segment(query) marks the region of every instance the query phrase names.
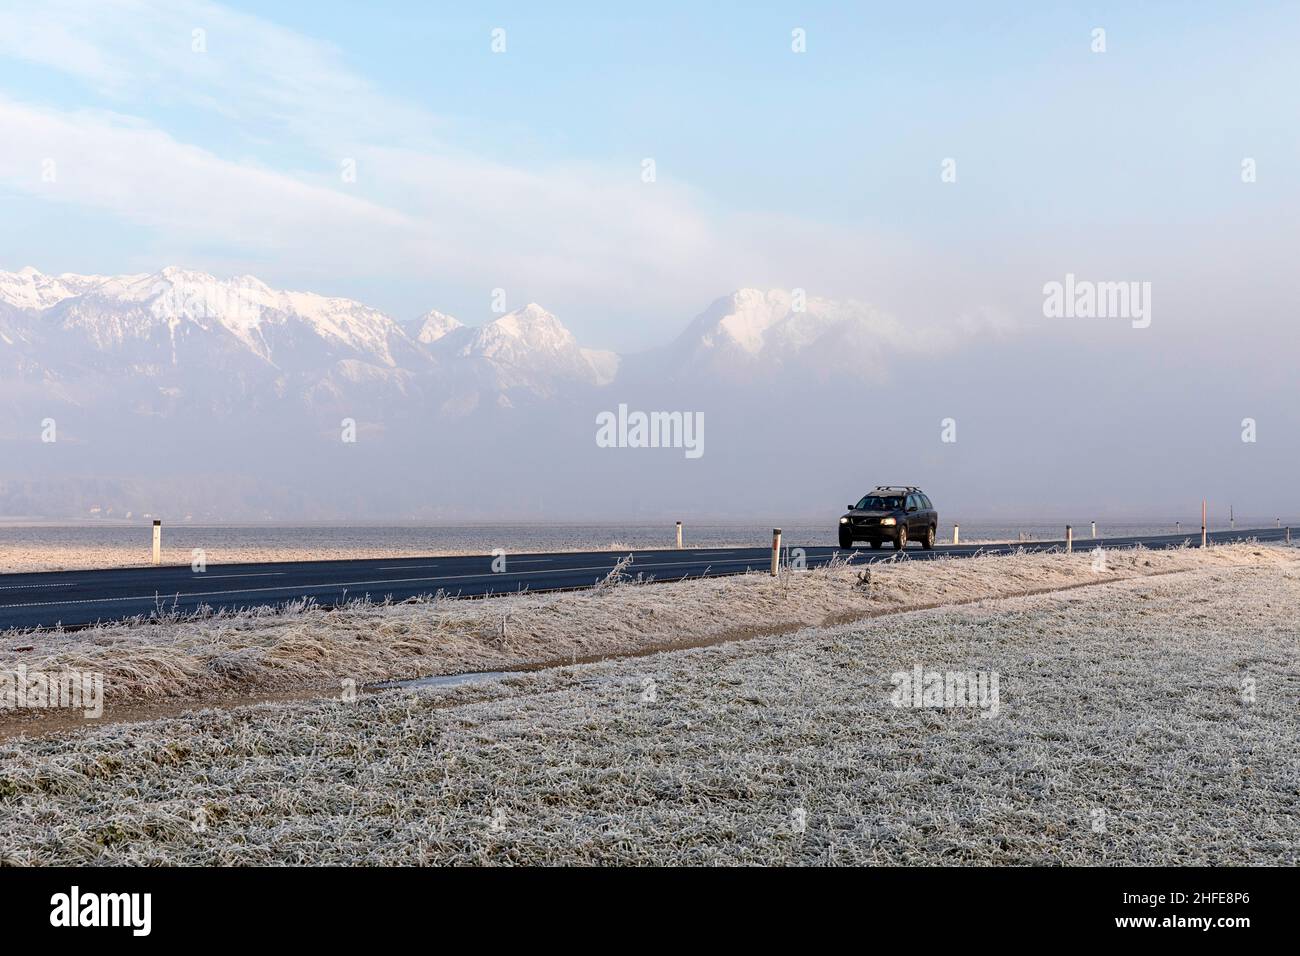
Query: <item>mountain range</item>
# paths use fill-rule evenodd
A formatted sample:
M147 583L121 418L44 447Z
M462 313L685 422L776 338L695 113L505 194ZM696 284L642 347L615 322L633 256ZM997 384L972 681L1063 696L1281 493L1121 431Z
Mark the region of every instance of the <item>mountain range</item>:
M1031 476L1017 492L1026 500L1054 504L1062 487L1093 500L1127 500L1150 506L1252 488L1257 498L1284 501L1287 441L1242 444L1239 422L1275 399L1252 388L1285 390L1291 380L1216 374L1183 389L1150 389L1170 346L1154 332L1033 323L1012 327L995 312L973 312L934 326L853 301L806 296L801 289L739 289L706 304L697 315L644 317L671 332L657 348L625 355L584 346L552 313L534 303L477 321L438 310L399 318L352 299L276 289L251 275L227 278L171 267L135 275L47 275L32 268L0 273L0 518L193 516L193 520L488 521L799 514L839 507L874 481L920 483L948 511L1006 498L1005 475ZM682 412L703 421L700 458L675 447L606 447L597 440L597 421L624 406L632 412ZM1221 488L1207 487L1198 470L1211 460L1233 462ZM1283 401L1267 435L1294 434L1294 418ZM1155 476L1135 499L1129 473ZM1122 443L1133 433L1147 436L1141 450Z
M816 460L827 451L826 436L846 433L888 384L949 358L948 378L974 368L956 346L997 326L981 316L938 329L909 325L862 303L805 296L802 290L741 289L716 299L693 318L658 320L681 331L658 348L626 355L583 346L556 316L534 302L474 324L436 309L404 319L351 299L275 289L253 276L220 277L175 267L133 275L48 275L30 267L0 274L0 516L137 516L149 512L216 520L425 518L638 512L663 499L726 513L768 493L751 476L772 473L774 460ZM595 442L596 417L625 405L634 410L682 411L707 417L707 456L689 460L677 449L611 451Z
M815 377L879 378L886 353L922 353L934 348L934 338L860 303L811 298L782 290L742 289L714 301L665 347L630 356L583 347L555 315L533 302L474 327L436 309L406 322L351 299L273 289L252 275L224 279L172 266L152 274L110 276L42 273L31 267L0 274L0 395L12 402L25 398L90 407L108 402L131 414L165 417L187 413L246 414L281 406L382 417L404 408L456 419L487 407L507 408L583 391L650 382L762 385L766 377L782 370Z

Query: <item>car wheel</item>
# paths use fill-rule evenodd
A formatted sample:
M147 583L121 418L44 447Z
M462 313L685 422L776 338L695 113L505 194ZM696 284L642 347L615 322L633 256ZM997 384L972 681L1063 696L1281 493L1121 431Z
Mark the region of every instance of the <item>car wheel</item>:
M848 549L852 547L853 542L851 534L850 534L842 530L839 533L839 546L843 549Z
M929 526L922 543L925 550L933 550L935 543L935 530L934 526Z
M894 546L896 550L901 550L905 548L907 543L907 531L906 526L900 526L894 541Z

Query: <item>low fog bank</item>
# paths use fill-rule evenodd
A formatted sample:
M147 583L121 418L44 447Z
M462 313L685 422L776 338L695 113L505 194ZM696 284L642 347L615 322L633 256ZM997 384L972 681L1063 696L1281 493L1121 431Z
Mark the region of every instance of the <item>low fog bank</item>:
M1076 349L1069 362L1045 364L1029 350L1003 344L916 366L866 370L865 379L782 377L748 386L614 385L507 407L495 402L461 418L413 407L391 417L373 411L356 417L355 442L343 441L344 409L270 408L258 414L166 419L61 409L57 442L41 442L39 409L9 406L0 443L0 516L66 518L191 515L196 520L358 521L635 519L691 516L743 520L773 516L826 516L877 483L917 483L946 511L988 518L1077 516L1082 512L1113 518L1194 516L1202 497L1245 516L1296 514L1299 416L1292 382L1235 374L1171 373L1161 350ZM599 447L597 417L622 405L630 412L671 411L704 423L691 448ZM1245 418L1255 419L1255 442L1242 441Z

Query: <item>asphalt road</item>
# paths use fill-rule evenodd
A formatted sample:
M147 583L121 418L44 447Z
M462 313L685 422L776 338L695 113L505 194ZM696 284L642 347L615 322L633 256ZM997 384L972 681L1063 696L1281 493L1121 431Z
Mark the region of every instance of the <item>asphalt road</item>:
M280 605L306 597L327 608L358 598L399 600L443 591L450 595L477 596L515 592L587 588L603 578L628 551L506 555L504 571L494 572L492 555L215 565L195 574L189 566L176 566L0 575L0 628L77 627L156 613L191 612L203 607L228 610ZM627 573L662 581L743 573L770 568L770 546L732 549L635 550ZM913 544L904 551L908 560L969 557L980 554L1062 549L1063 540L1019 544L939 546L928 552ZM1074 540L1075 549L1179 546L1188 541L1199 545L1199 535L1175 535ZM838 554L851 555L854 564L895 559L891 546L875 552L866 545L855 552L824 546L804 548L807 567L822 565ZM1283 541L1286 529L1245 529L1210 532L1209 539L1217 543L1253 538L1263 541Z

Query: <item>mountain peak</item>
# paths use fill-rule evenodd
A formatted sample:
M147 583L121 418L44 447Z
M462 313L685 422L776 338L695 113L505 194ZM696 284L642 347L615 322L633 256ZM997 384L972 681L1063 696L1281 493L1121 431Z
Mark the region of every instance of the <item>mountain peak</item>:
M614 378L619 366L619 358L615 354L580 348L572 333L551 313L536 303L530 303L475 330L473 336L458 349L458 356L486 364L495 388L529 387L539 394L550 394L559 383L605 384Z
M853 300L835 300L803 295L798 302L789 290L742 288L715 301L689 325L670 349L679 376L743 383L751 380L763 369L798 369L815 376L837 375L879 380L882 376L860 360L886 349L912 353L933 350L935 339L924 330L912 328L873 307Z
M533 320L556 320L555 316L539 304L535 302L530 302L520 309L516 310L513 314Z
M29 265L13 273L0 271L0 304L6 304L21 309L41 310L55 305L64 300L80 294L103 280L97 276L82 276L66 273L59 276L50 276Z
M725 343L752 355L762 350L767 331L791 313L791 294L779 289L765 291L753 288L742 288L729 295L717 300L696 320L699 335L705 345L712 346Z
M158 279L172 283L186 283L207 285L228 284L210 274L195 270L190 270L179 266L168 265L150 278Z
M464 327L462 323L454 317L436 310L430 310L415 321L416 331L415 338L423 344L430 344L437 341L456 329Z
M523 331L535 327L546 327L555 328L567 332L556 316L536 303L529 303L521 308L508 313L495 320L490 324L513 330Z
M480 331L478 337L485 345L493 341L514 340L531 349L554 351L574 347L577 341L558 318L536 303L529 303L520 309L510 312L487 324Z

